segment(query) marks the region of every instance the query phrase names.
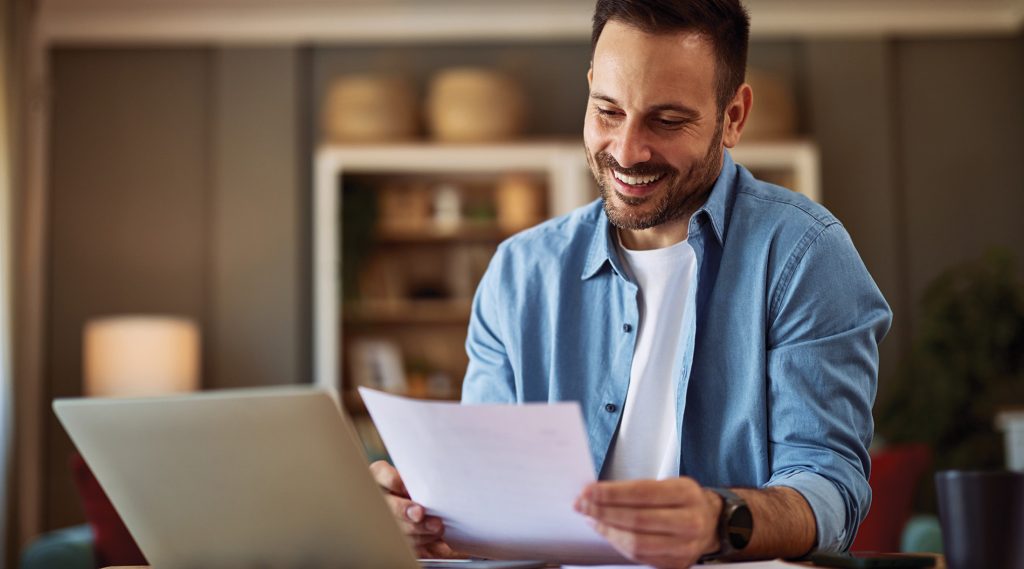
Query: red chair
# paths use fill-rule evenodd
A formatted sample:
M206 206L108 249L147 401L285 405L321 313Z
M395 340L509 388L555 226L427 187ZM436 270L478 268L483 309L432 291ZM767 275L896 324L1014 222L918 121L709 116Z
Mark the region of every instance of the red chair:
M899 552L902 532L912 513L912 504L916 489L921 477L930 468L932 455L929 446L921 444L907 444L887 447L872 454L872 469L869 481L873 495L870 509L859 530L851 549L857 551Z
M117 565L146 565L147 561L95 477L81 456L76 451L71 458L71 466L75 482L82 500L83 510L94 535L94 546L95 564L96 568Z

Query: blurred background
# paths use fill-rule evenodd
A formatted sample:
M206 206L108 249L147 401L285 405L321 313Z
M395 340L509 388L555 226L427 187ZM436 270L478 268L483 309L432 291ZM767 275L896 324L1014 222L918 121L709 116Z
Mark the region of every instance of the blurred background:
M86 527L88 489L75 475L74 449L49 409L53 398L132 391L119 377L148 377L154 392L314 382L341 389L372 456L382 452L352 387L368 385L421 397L456 399L466 360L463 348L471 294L497 243L512 233L596 198L581 149L592 1L583 0L3 0L0 16L0 226L3 230L0 323L0 512L3 516L0 562L15 568L22 553L45 533ZM1024 468L1024 425L1024 222L1024 3L1017 0L748 0L753 22L749 77L756 95L751 125L733 156L758 174L819 200L842 220L896 316L882 349L872 516L860 536L877 549L899 549L912 515L935 513L930 474L935 468ZM145 370L105 358L152 348Z

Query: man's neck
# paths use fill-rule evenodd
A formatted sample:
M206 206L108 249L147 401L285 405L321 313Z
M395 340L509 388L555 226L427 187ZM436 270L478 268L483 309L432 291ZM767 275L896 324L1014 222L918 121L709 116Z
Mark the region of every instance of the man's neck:
M630 250L650 250L668 247L674 245L687 239L689 222L691 215L686 215L674 220L643 230L617 229L623 247Z

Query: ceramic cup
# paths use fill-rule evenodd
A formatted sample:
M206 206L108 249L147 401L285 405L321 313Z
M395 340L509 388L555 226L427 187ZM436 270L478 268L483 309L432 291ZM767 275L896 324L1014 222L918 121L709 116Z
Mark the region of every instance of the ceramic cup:
M935 477L946 561L949 569L1024 569L1024 473L1005 471L951 471L939 471Z

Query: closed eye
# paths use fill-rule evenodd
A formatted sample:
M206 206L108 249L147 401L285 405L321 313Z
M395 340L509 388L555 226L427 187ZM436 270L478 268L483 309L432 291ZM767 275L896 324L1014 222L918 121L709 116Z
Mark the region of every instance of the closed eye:
M692 122L687 120L669 119L655 119L655 123L660 126L664 128L679 128L684 126Z

